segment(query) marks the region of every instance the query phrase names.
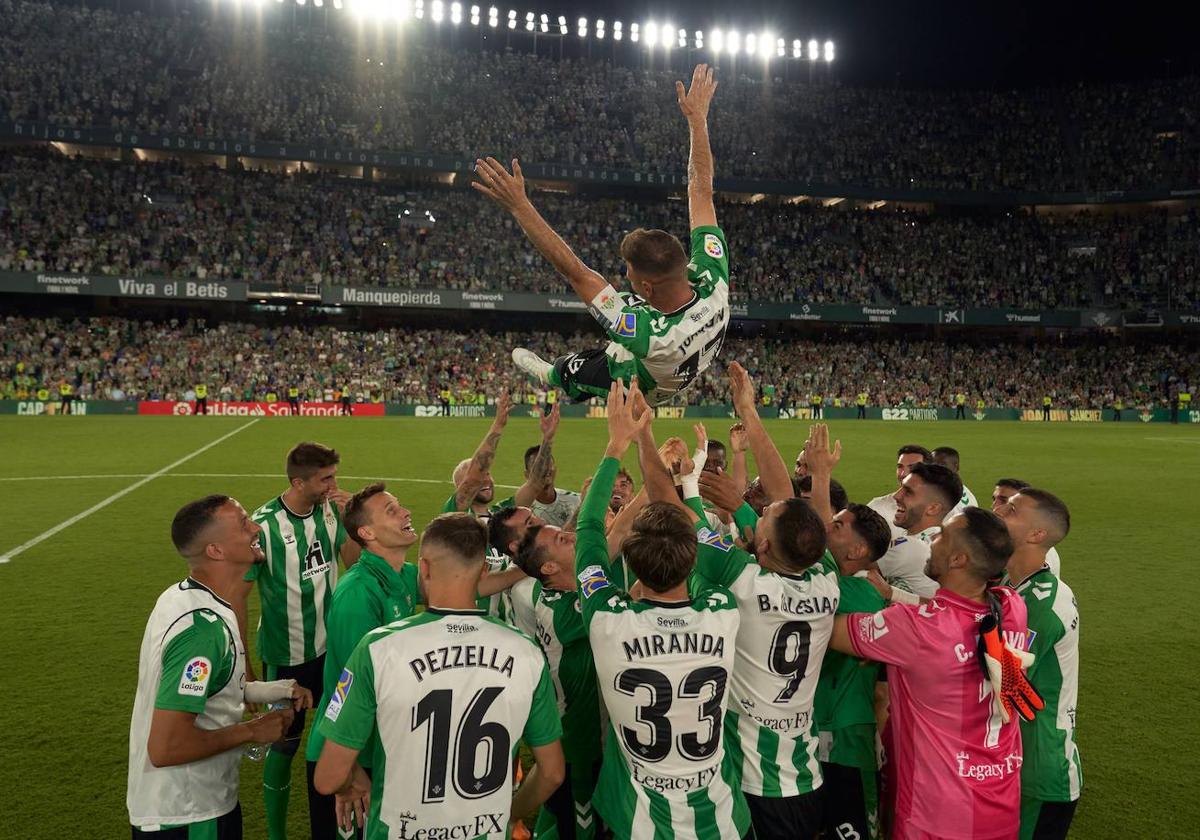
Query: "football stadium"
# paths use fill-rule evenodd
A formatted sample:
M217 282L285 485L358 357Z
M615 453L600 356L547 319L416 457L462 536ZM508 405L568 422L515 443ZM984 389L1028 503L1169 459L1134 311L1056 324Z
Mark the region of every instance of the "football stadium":
M530 8L421 0L0 0L0 571L3 779L11 812L0 838L543 840L1031 840L1196 837L1200 731L1193 721L1200 676L1188 639L1197 549L1173 542L1196 518L1200 390L1200 67L1184 27L1064 13L920 5L567 1Z

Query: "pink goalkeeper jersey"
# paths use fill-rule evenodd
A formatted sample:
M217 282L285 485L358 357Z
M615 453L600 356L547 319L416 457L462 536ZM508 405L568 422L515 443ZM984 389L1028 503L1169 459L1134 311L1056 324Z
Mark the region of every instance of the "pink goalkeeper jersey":
M1020 802L1021 739L1016 717L1006 725L993 705L991 685L984 678L977 655L978 625L987 612L983 605L940 588L931 602L920 606L894 605L878 613L850 614L847 627L858 656L887 663L893 752L887 759L896 763L896 840L936 837L951 840L998 840L1018 837ZM1005 636L1022 649L1027 626L1026 609L1021 597L1005 587L993 590L1001 600Z

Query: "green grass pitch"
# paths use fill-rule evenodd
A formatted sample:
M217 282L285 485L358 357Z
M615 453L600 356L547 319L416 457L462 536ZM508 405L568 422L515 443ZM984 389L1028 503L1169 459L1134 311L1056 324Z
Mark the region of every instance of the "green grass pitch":
M128 732L141 634L156 596L186 571L169 543L169 521L180 504L210 492L230 493L250 509L284 490L283 459L290 445L305 439L321 440L342 452L341 486L354 490L371 478L385 477L420 527L435 514L451 489L447 479L454 464L471 453L488 421L402 418L267 418L248 424L247 418L0 417L1 556L234 430L241 430L0 565L0 731L5 735L0 777L8 806L0 837L127 837L125 794ZM1016 476L1057 492L1071 505L1075 528L1061 547L1064 576L1078 595L1083 625L1079 734L1086 782L1072 838L1194 838L1200 830L1197 657L1190 616L1197 599L1196 476L1200 469L1200 428L1140 424L897 423L838 421L830 425L846 450L837 474L854 500L864 501L893 487L894 451L903 442L956 446L963 454L963 479L983 501L997 476ZM600 458L607 435L601 420L564 420L556 446L560 486L577 488ZM522 416L509 423L494 471L498 484L518 484L522 449L538 441L535 422ZM265 837L258 765L245 761L241 796L248 838ZM777 421L769 426L786 459L793 459L806 434L807 422ZM303 762L295 761L290 836L306 835ZM657 421L656 436L692 435L685 421ZM712 436L724 436L729 423L709 422Z

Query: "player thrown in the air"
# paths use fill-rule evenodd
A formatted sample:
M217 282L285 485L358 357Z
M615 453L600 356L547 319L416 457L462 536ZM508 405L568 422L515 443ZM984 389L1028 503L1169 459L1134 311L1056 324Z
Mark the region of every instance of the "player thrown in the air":
M713 159L708 136L707 113L717 85L711 68L703 64L696 66L689 91L676 82L679 105L688 122L690 138L688 192L691 235L691 260L678 239L665 231L638 229L626 234L619 247L634 293L618 293L601 274L586 266L535 209L527 196L519 162L513 159L511 173L492 157L475 162L477 179L471 185L510 212L542 255L566 278L611 339L606 348L594 348L572 353L548 362L526 348L513 349L514 363L542 384L560 387L577 402L608 394L613 381L620 379L628 385L635 376L651 405L663 404L686 387L717 358L730 319L727 244L723 231L717 226L713 195Z

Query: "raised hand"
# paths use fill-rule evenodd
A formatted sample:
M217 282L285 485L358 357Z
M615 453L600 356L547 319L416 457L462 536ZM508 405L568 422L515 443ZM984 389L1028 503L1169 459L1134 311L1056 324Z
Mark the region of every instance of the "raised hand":
M559 403L556 402L550 412L542 416L539 421L540 428L542 435L544 441L549 441L553 439L556 433L560 419Z
M744 422L749 414L757 417L754 387L747 372L737 361L729 363L727 369L729 376L733 402L736 410Z
M512 212L528 200L525 191L525 183L519 163L515 157L512 161L512 171L511 175L495 158L489 157L483 160L476 159L475 173L478 179L471 182L471 186L488 197L507 210Z
M652 420L652 412L645 410L637 421L633 416L633 407L640 390L637 380L633 380L627 392L622 381L618 379L611 385L607 409L609 436L608 454L619 457L616 452L623 454L638 435Z
M511 398L507 390L503 390L497 400L494 424L498 427L502 427L506 424L512 408Z
M804 448L805 458L810 473L829 476L841 458L841 444L839 439L831 450L829 444L829 434L827 424L815 424L810 427L810 432Z
M676 81L676 87L677 97L681 111L688 120L706 120L710 105L718 84L714 77L714 70L706 64L698 64L694 70L690 89L686 91L682 81Z
M735 454L744 453L748 451L749 447L749 439L744 425L740 422L733 425L729 430L731 451Z

